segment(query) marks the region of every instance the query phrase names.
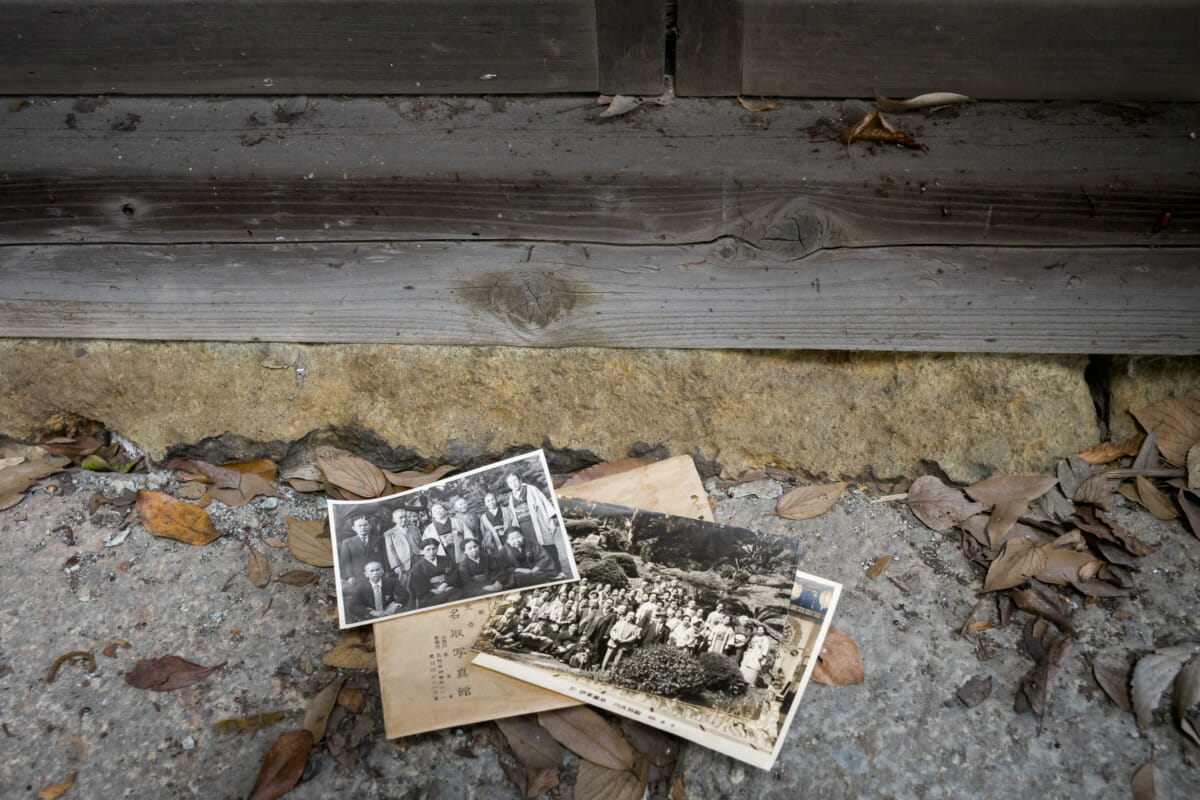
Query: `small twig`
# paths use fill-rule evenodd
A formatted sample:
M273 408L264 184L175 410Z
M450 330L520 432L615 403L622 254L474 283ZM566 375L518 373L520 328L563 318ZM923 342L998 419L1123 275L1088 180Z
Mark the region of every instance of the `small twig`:
M60 667L67 661L77 658L87 658L89 666L88 671L90 673L96 671L96 663L94 657L90 651L72 651L61 656L55 661L49 670L45 680L46 685L52 683L55 679Z
M899 500L907 500L908 496L908 493L899 493L895 494L887 495L869 500L869 504L875 504Z
M905 593L909 591L906 587L893 577L887 576L889 581L897 588L901 591Z
M1108 478L1123 479L1141 476L1149 478L1173 478L1186 477L1186 470L1182 468L1169 468L1138 470L1130 468L1130 469L1101 470L1092 474L1101 474Z

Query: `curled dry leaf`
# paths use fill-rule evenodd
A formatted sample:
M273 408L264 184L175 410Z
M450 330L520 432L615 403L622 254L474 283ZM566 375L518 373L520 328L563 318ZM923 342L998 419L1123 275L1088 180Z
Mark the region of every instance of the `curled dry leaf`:
M342 641L323 655L322 661L327 666L343 669L354 669L373 670L377 669L376 653L372 632L360 628L348 630L344 635Z
M274 482L277 472L277 466L275 462L264 459L224 463L221 467L245 474L256 474L269 484Z
M125 683L136 688L157 691L172 691L205 681L210 674L225 666L226 662L210 667L205 667L185 660L178 656L170 655L152 659L139 660L125 676Z
M332 539L325 529L325 520L302 520L287 516L285 520L288 548L294 557L303 562L316 567L333 567Z
M1177 518L1180 514L1169 498L1148 479L1139 474L1135 479L1141 504L1154 516L1160 520L1168 520Z
M408 470L398 473L385 471L384 474L391 483L398 488L416 488L436 482L449 473L455 471L459 467L446 463L431 470Z
M40 790L37 796L38 800L56 800L61 797L74 785L77 776L77 772L72 772L69 776L53 784L48 785Z
M631 770L635 760L634 751L617 728L609 723L595 711L582 706L538 713L538 721L547 732L562 745L584 759L612 770Z
M557 769L563 762L562 748L549 732L529 716L518 716L496 720L497 725L518 760L528 769Z
M348 711L355 714L361 713L365 707L365 697L362 691L355 689L348 689L344 688L337 694L337 704Z
M755 100L739 96L737 98L742 107L748 111L753 113L757 113L772 110L776 110L780 107L775 103L761 99Z
M218 488L236 488L240 481L240 473L235 470L217 466L198 459L174 459L166 465L168 469L180 470L185 473L182 479L187 480L193 480L204 483L211 483Z
M526 798L535 798L559 785L559 778L557 769L546 769L526 768L526 786L524 794Z
M207 493L210 497L231 507L242 507L258 496L276 496L272 485L260 475L255 473L240 474L240 480L237 488L210 488Z
M94 453L104 445L101 439L94 435L86 435L78 437L55 437L41 442L37 445L51 455L79 459Z
M837 502L848 484L844 482L799 487L784 495L777 501L776 514L787 519L800 520L812 518L828 512Z
M236 718L229 718L221 720L216 723L217 730L222 734L229 735L240 732L253 734L275 724L285 716L285 711L276 711L260 713Z
M986 506L994 506L1018 501L1022 501L1027 504L1042 496L1059 482L1056 476L1045 476L993 475L986 479L966 487L964 491L972 499Z
M1017 606L1023 610L1042 617L1053 623L1066 633L1075 636L1075 630L1070 620L1070 608L1051 589L1036 581L1032 581L1030 587L1012 592L1012 597Z
M1142 657L1135 666L1131 683L1133 704L1139 727L1144 729L1148 726L1166 688L1172 684L1184 663L1191 659L1198 649L1196 645L1188 645L1164 648Z
M263 554L251 546L247 546L248 552L246 572L250 581L256 588L263 588L270 582L271 570L269 561Z
M598 765L585 759L581 761L573 796L579 800L641 800L645 794L649 775L648 762L642 757L634 768L617 770Z
M624 458L600 463L579 471L563 482L559 488L564 488L589 481L622 473L646 466L655 462L647 459L637 458Z
M907 504L921 521L935 531L944 531L965 520L986 510L980 503L969 501L961 491L947 486L935 476L926 475L915 479L909 490Z
M861 660L859 648L855 641L835 627L830 626L818 656L818 661L812 672L812 681L829 686L837 686L865 683L865 670Z
M1181 489L1177 496L1179 505L1182 510L1192 532L1197 538L1200 538L1200 495L1188 489Z
M140 489L137 493L136 506L139 518L147 532L157 537L169 538L196 546L207 545L221 536L222 532L216 529L207 512L197 506L176 499L167 494Z
M1185 466L1188 450L1200 440L1200 398L1188 397L1184 398L1173 398L1155 405L1132 411L1133 415L1147 432L1157 434L1157 446L1164 459L1177 466Z
M318 582L319 577L316 573L306 570L289 570L282 573L275 578L276 582L282 583L293 586L304 586Z
M1175 683L1175 697L1177 718L1181 729L1200 747L1200 734L1194 725L1195 715L1190 713L1192 707L1200 703L1200 657L1193 657L1180 672Z
M1043 638L1045 650L1043 657L1039 661L1022 679L1015 706L1019 713L1027 708L1039 716L1039 733L1044 722L1057 674L1073 652L1076 642L1073 637L1061 637L1052 629L1048 629Z
M324 737L327 724L343 685L345 678L341 676L328 685L309 702L301 728L309 732L314 742L320 742Z
M1113 501L1113 480L1101 474L1090 477L1079 486L1072 498L1076 503L1084 503L1097 506L1107 511L1112 509Z
M990 696L992 689L992 677L981 678L977 676L970 679L955 692L957 697L968 709L977 706Z
M874 579L878 578L886 568L894 556L889 555L878 558L874 561L871 566L867 568L866 573L867 577Z
M302 774L313 744L312 735L306 730L295 730L283 733L270 748L265 756L249 800L273 800L286 794L296 785Z
M1107 696L1122 710L1129 713L1134 713L1129 691L1130 674L1128 669L1106 666L1094 661L1093 666L1093 675Z
M969 96L950 92L935 92L923 94L904 100L897 100L889 98L875 90L874 95L879 108L884 111L895 112L939 106L974 102Z
M1082 459L1090 465L1101 465L1109 463L1123 457L1137 455L1145 438L1144 434L1138 434L1119 443L1107 442L1099 443L1077 454L1076 457Z
M1046 553L1029 539L1017 538L1007 542L1002 552L990 566L985 580L984 591L993 591L1015 587L1040 573L1046 565Z
M998 548L1012 530L1018 521L1028 510L1028 502L1021 498L1014 498L996 504L987 522L985 529L989 545L993 550Z
M326 481L339 488L363 498L374 498L389 492L389 483L382 470L364 459L354 456L343 456L328 459L318 456L318 464Z
M1164 776L1156 763L1152 745L1151 760L1136 771L1131 782L1134 800L1165 800L1169 797Z
M841 137L848 147L855 140L880 141L892 143L911 149L920 149L927 150L928 147L914 140L907 134L895 128L876 110L869 113L853 126L840 132Z
M1081 485L1091 477L1091 466L1081 458L1073 456L1068 459L1060 460L1057 469L1057 475L1060 488L1066 498L1073 498Z
M66 458L59 457L36 462L14 464L0 470L0 511L14 506L23 499L25 490L44 477L63 471L69 462Z

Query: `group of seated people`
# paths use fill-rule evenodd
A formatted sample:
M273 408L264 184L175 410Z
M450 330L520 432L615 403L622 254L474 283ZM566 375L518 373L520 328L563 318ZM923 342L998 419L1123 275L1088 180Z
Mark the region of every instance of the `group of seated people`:
M659 587L618 588L606 583L593 583L585 578L576 583L547 587L519 595L494 624L493 642L502 648L525 650L546 654L576 669L606 671L614 669L636 648L666 643L691 654L718 653L734 659L748 684L754 686L775 642L762 625L744 615L733 618L722 602L710 609L701 608L676 578Z
M376 535L372 519L365 515L352 516L349 521L352 534L339 543L339 561L344 603L350 622L377 619L407 611L554 581L565 578L549 515L554 511L539 490L511 473L506 478L510 491L503 507L491 491L484 496L484 508L477 514L472 513L466 498L460 496L430 504L429 522L421 526L423 514L399 507L392 512L392 527Z

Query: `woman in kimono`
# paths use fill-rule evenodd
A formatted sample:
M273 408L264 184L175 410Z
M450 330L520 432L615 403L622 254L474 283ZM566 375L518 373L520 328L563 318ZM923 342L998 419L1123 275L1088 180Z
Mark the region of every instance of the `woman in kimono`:
M505 509L508 527L518 527L527 542L542 546L553 563L555 573L564 574L557 543L554 506L538 488L525 482L515 472L509 472L505 479L510 492Z
M484 495L485 511L479 516L479 529L482 547L485 551L494 554L502 548L505 542L505 535L507 528L506 517L504 511L499 505L494 493L489 492Z

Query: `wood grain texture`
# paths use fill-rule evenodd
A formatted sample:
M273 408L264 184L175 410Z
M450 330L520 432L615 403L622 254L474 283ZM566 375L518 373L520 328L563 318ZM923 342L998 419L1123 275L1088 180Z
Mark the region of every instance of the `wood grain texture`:
M731 236L793 256L825 248L909 244L1157 246L1200 245L1200 148L1188 133L1200 130L1200 112L1192 104L1134 107L1071 103L979 103L936 113L891 114L892 121L929 146L927 153L856 142L849 150L836 136L843 126L841 103L784 101L778 111L752 114L732 100L680 100L668 107L644 107L617 119L598 119L599 107L576 98L266 99L36 98L19 112L0 110L0 243L402 240L445 239L687 244ZM1154 230L1167 211L1171 222L1159 232Z
M599 89L603 94L658 95L663 91L665 74L666 0L595 0L599 81Z
M203 0L1 0L0 27L6 42L0 50L0 91L10 93L251 94L280 93L378 94L595 92L598 82L594 0Z
M677 32L675 68L675 89L680 96L721 96L741 94L744 38L743 27L744 0L678 0ZM758 47L751 40L747 46Z
M1200 51L1194 38L1200 27L1199 0L909 0L744 0L741 93L809 97L870 97L875 89L893 97L932 91L953 91L990 99L1200 100Z
M0 336L481 344L488 345L725 348L792 348L943 351L1197 354L1200 345L1200 248L1098 248L895 247L830 250L800 258L778 258L732 238L705 245L628 246L510 242L338 243L263 245L177 245L11 246L0 248Z

